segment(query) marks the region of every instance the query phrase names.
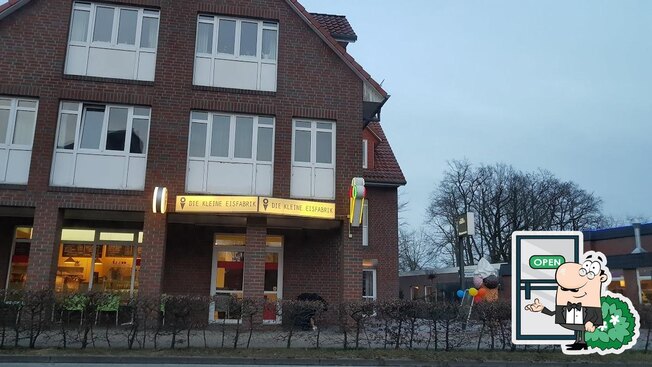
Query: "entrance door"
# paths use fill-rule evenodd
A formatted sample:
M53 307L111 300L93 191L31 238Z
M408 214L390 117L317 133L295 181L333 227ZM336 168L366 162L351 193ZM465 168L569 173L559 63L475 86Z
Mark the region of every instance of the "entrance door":
M214 301L211 305L209 319L213 321L226 322L235 322L241 318L237 301L243 298L244 262L246 239L244 234L216 234L214 239L211 290ZM274 323L280 320L277 303L282 298L283 240L282 236L267 236L267 240L264 285L264 296L268 304L263 311L263 319L265 323Z
M275 323L280 322L280 315L278 303L282 297L283 244L283 238L280 236L267 236L267 240L265 268L264 291L264 296L267 304L263 312L263 319L264 323Z

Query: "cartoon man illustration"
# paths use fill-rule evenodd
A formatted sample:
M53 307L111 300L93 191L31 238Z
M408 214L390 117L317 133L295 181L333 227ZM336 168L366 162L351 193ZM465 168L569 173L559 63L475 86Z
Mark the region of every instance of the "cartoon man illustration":
M566 350L575 351L586 350L585 331L594 332L597 327L603 325L601 298L604 286L610 281L611 276L606 266L606 256L599 252L589 251L585 253L583 263L566 262L557 268L555 275L555 279L558 285L556 296L556 304L554 311L546 308L537 297L532 304L525 305L525 310L533 312L541 312L546 315L555 316L555 323L565 328L575 331L575 343L568 345Z

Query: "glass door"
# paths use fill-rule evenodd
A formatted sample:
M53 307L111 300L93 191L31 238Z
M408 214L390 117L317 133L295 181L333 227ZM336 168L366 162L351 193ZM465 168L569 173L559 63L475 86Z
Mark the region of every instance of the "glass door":
M243 295L244 257L245 235L220 234L215 235L213 253L213 274L211 282L211 294L214 298L214 302L211 303L209 317L211 321L235 322L241 318L239 308L234 301L242 299Z
M267 240L265 268L264 291L264 296L266 304L263 310L263 323L276 323L281 321L278 305L278 301L282 298L282 284L283 238L280 236L267 236Z
M32 228L28 227L17 227L15 231L14 239L10 257L6 284L5 286L7 290L14 290L18 291L24 289L26 281L28 261L29 261L30 246L32 234Z

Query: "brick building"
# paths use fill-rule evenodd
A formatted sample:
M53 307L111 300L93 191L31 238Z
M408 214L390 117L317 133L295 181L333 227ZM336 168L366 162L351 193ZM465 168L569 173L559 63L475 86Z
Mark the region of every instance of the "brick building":
M380 111L389 96L346 51L347 44L358 39L345 17L307 12L296 0L129 0L125 1L11 0L0 8L0 283L8 288L53 289L57 292L111 290L125 295L192 294L296 299L303 292L316 292L329 302L367 298L390 298L398 296L397 245L397 188L406 182L379 122ZM363 224L358 227L349 225L349 190L353 177L366 178L367 202ZM156 187L167 189L167 213L160 213L163 203L153 196ZM211 320L231 317L216 305ZM265 321L275 322L273 315L265 315Z

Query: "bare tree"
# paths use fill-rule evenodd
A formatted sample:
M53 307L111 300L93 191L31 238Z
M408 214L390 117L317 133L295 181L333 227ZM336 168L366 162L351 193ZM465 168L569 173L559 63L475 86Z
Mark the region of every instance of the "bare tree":
M464 250L464 263L473 264L482 257L489 256L492 262L507 262L511 255L511 233L517 230L582 230L602 227L609 221L601 212L601 199L579 187L576 183L569 181L561 181L550 172L541 170L528 173L517 170L511 166L503 164L473 166L467 161L452 161L444 177L432 194L427 216L427 220L434 243L442 255L438 260L444 263L450 263L450 254L456 254L459 247L454 219L459 215L469 211L476 213L476 235L466 243Z
M399 229L399 270L403 272L423 269L427 267L431 267L435 265L435 261L438 255L436 250L436 246L432 243L429 236L422 231L403 229Z

